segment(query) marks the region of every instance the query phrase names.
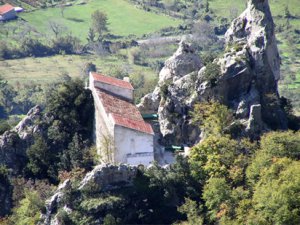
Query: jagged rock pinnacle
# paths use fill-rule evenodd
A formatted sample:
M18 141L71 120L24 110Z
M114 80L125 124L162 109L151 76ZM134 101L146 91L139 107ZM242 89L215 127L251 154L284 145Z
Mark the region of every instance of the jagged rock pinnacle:
M159 83L154 92L146 96L143 100L140 108L144 110L158 108L159 121L162 138L166 143L187 144L192 144L198 141L200 131L190 123L189 111L193 108L195 103L214 99L226 105L233 111L236 119L244 128L239 132L254 138L258 138L261 132L271 129L286 129L287 125L286 116L280 105L277 83L280 77L280 59L276 42L274 25L268 1L264 0L249 0L247 8L238 18L234 19L225 36L226 49L223 56L213 62L220 67L220 73L213 85L209 85L206 74L207 67L202 67L194 51L190 49L190 45L182 42L174 55L166 61L165 65L160 74Z

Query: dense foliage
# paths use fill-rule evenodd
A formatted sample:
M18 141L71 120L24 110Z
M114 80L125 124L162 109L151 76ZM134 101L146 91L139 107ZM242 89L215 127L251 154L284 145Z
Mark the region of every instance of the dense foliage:
M146 170L140 169L131 187L124 187L107 192L90 190L78 190L78 184L79 178L73 178L73 187L65 192L64 202L72 208L72 213L67 213L59 208L59 221L65 224L271 224L294 225L299 221L300 213L300 202L298 197L300 193L300 181L299 176L300 168L298 152L300 152L299 132L285 131L287 132L273 132L263 135L260 144L252 143L248 140L234 140L227 136L217 138L210 136L193 148L190 158L178 157L176 163L167 168L162 168L156 165ZM39 203L37 201L34 207L38 207ZM28 203L22 202L22 207Z
M93 164L89 150L91 143L93 115L93 102L91 94L89 90L84 89L83 82L79 80L70 80L52 87L46 98L46 104L44 120L41 121L41 124L44 128L44 135L35 138L34 143L27 151L28 163L25 169L25 174L38 178L48 178L55 183L58 178L58 170L64 170L69 171L74 168L79 167L84 167L88 169Z
M73 170L90 170L95 160L93 150L91 146L93 114L94 109L92 96L89 90L85 89L83 82L80 80L73 80L67 79L63 82L61 81L51 85L45 91L47 96L43 98L46 103L42 115L35 123L38 125L41 132L35 135L28 145L26 150L27 160L22 172L18 174L14 171L6 170L1 165L0 170L0 189L6 192L0 194L0 203L2 207L4 205L8 207L0 211L6 214L8 213L12 199L15 207L12 217L8 220L13 222L13 224L35 224L39 217L40 210L43 210L44 201L49 195L53 189L49 187L48 183L56 184L64 177L69 176L68 173ZM4 81L1 94L5 96L14 91L7 92L9 85ZM7 99L5 109L9 108L8 105L14 103L9 103ZM33 184L27 185L30 180L33 180ZM47 181L41 183L44 178ZM6 202L1 202L4 198Z

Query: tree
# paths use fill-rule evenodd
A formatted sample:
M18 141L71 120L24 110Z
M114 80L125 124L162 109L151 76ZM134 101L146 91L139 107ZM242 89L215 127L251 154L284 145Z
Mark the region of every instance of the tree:
M282 158L286 157L295 160L300 160L300 132L287 131L285 132L270 132L266 134L261 137L261 145L259 150L255 154L252 162L247 169L247 176L248 180L251 184L255 184L259 180L261 176L261 172L268 168L272 165L274 159L278 158Z
M203 199L205 200L205 204L209 211L210 220L213 221L221 217L225 214L228 214L230 210L231 200L231 189L224 178L215 178L211 177L208 181L204 188L203 195Z
M225 133L225 127L226 129L229 125L229 124L232 119L232 115L231 115L229 110L226 106L221 104L218 102L211 101L213 102L207 102L196 104L192 113L191 114L192 118L192 122L196 125L198 125L205 133L207 135L213 134L214 135L221 135Z
M238 150L239 148L238 142L229 138L228 136L217 137L212 135L203 140L202 142L195 146L191 149L190 158L190 162L193 168L193 172L196 177L203 183L206 179L210 177L222 176L229 177L229 169L232 165L239 152Z
M188 224L192 224L203 225L204 223L203 212L202 205L198 206L198 204L197 202L187 198L185 198L185 202L182 206L178 207L178 211L187 215L187 220Z
M91 16L92 22L92 28L97 34L98 32L98 39L99 41L103 39L103 34L104 36L105 32L108 32L108 26L107 28L108 23L108 19L106 14L105 13L98 10L97 10L93 12Z
M67 28L63 25L55 21L51 20L48 22L50 30L54 33L56 40L58 36L58 35L66 31Z
M205 7L205 12L208 13L210 9L209 8L209 2L210 1L206 0Z
M89 43L93 43L95 40L95 33L94 29L90 28L89 29L87 40Z
M103 134L101 137L101 145L100 152L101 158L100 158L102 162L109 163L114 163L114 159L113 155L115 151L114 139L112 135L108 134Z
M55 157L51 152L45 140L41 137L37 137L36 136L34 144L27 150L28 161L27 168L32 175L38 178L48 178L50 174L49 173L54 161L55 161L54 157Z
M253 197L254 206L256 217L260 218L263 223L267 225L276 224L282 224L289 225L298 224L300 220L300 162L296 161L286 158L277 159L270 168L264 171L262 176L260 180L257 184L254 189L255 191Z
M284 16L286 19L290 19L292 16L289 9L287 5L286 4L284 11Z
M64 12L66 8L66 2L67 1L64 0L60 1L59 6L61 14L61 15L64 19Z
M20 205L14 210L14 214L13 215L10 219L11 223L17 225L32 225L37 224L40 220L40 213L44 206L44 202L41 199L37 191L26 191L25 196L25 198L20 201Z
M13 110L14 106L14 98L15 98L17 94L13 87L5 80L3 80L0 76L0 106L2 109L0 112L1 112L0 117L5 118L7 114L8 114Z

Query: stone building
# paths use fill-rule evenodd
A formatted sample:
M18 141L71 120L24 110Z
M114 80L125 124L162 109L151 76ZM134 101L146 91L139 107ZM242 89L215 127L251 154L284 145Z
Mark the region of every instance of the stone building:
M89 76L89 87L93 95L95 107L95 140L98 152L102 161L104 162L119 163L125 163L133 165L138 165L140 164L147 165L154 160L153 145L153 141L154 133L150 124L146 123L143 119L141 114L133 102L134 89L130 83L126 81L91 72Z

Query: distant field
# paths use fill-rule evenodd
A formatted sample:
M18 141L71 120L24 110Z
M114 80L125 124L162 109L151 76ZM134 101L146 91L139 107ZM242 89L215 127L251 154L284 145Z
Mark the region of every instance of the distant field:
M57 55L58 56L39 58L30 58L11 60L0 61L0 75L10 83L15 85L17 82L24 83L47 83L55 81L63 77L63 74L67 74L73 77L82 77L82 69L87 62L93 62L96 66L98 71L100 71L108 75L114 75L115 71L124 67L127 67L131 74L144 74L147 81L154 79L156 75L151 69L134 65L129 65L127 62L112 56L101 58L91 55L82 56L74 55L69 55L65 56Z
M112 34L122 36L134 35L139 36L157 31L162 28L172 26L176 26L182 21L176 20L170 17L162 15L144 11L135 7L131 4L124 0L90 0L86 5L76 5L68 7L65 7L64 13L64 17L62 17L61 10L60 8L53 8L41 9L31 12L21 14L21 17L35 27L39 31L45 33L49 33L49 20L55 21L65 26L74 35L85 41L91 21L91 14L98 9L106 13L108 17L109 29Z
M221 0L211 0L210 2L209 0L210 6L214 11L216 14L221 15L224 17L229 17L231 12L234 7L238 10L238 14L240 13L246 8L247 0L225 0L227 1ZM269 0L270 5L273 16L283 15L284 13L285 7L288 6L289 12L290 10L291 14L300 16L300 13L299 0Z

